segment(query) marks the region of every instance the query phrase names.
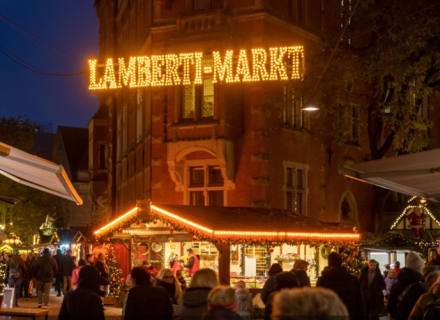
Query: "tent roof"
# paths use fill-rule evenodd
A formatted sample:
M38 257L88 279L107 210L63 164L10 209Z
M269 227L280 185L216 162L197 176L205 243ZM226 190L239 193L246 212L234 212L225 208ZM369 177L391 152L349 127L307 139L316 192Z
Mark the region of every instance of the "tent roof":
M440 149L429 150L418 153L359 163L351 165L344 165L339 168L339 173L351 178L365 182L394 191L414 196L430 199L440 198Z
M21 184L37 189L62 197L75 202L80 205L84 202L76 191L62 166L30 154L0 142L0 174L1 174Z
M249 241L260 241L287 242L319 240L328 241L359 241L359 235L351 230L344 229L340 227L325 223L284 210L276 209L233 207L214 207L179 205L156 204L151 206L152 216L179 229L195 235L199 235L211 241L219 241L228 240L237 241L245 239ZM138 208L134 208L95 232L99 236L105 233L120 229L130 223L137 218Z

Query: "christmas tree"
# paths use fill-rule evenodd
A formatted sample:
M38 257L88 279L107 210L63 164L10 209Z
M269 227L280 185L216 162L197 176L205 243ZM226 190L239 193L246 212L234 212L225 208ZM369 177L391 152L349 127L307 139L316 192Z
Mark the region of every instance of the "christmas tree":
M105 244L105 248L107 249L106 259L107 261L107 265L109 269L109 297L119 297L120 292L121 288L121 271L120 266L117 262L115 258L114 252L114 248L112 244Z
M3 289L7 286L5 285L6 273L5 271L6 267L6 263L5 261L1 261L0 264L0 294L3 294Z
M343 262L342 261L342 266L346 268L349 273L357 277L361 276L361 271L368 265L368 261L365 260L360 253L359 248L350 251L346 250L340 254Z

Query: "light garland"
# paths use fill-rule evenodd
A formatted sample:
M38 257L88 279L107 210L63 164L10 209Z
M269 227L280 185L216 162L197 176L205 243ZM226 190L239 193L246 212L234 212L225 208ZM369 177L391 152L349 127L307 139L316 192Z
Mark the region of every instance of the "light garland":
M212 76L214 83L226 81L225 83L267 81L282 81L300 79L301 75L300 71L305 49L301 46L289 46L287 47L273 47L268 50L261 48L251 49L250 51L243 49L239 51L238 58L234 63L234 50L226 50L223 60L219 51L214 51L209 59L211 66L205 65L202 52L161 55L130 57L127 66L124 58L119 58L116 66L112 58L106 60L104 75L99 79L97 71L98 65L96 60L89 60L90 77L89 82L89 90L95 90L116 89L124 87L137 88L142 87L199 84L203 83L203 74ZM179 67L183 65L183 80L179 72ZM252 66L249 61L250 57L252 61Z
M423 210L423 209L427 211L428 216L438 224L440 225L440 223L435 217L432 213L427 207L421 206L412 205L408 205L403 211L401 215L397 218L390 228L390 230L393 230L398 225L402 218L406 216L407 212L411 209L413 209L419 207Z
M119 222L123 222L121 221L123 220L136 213L137 213L138 208L136 207L114 220L98 230L93 233L96 235L97 235L103 231L110 228L111 227Z

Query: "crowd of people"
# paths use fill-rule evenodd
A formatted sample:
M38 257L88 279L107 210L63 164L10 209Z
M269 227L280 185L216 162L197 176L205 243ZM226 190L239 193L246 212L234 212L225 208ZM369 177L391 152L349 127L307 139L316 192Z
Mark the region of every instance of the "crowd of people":
M336 316L347 319L377 319L386 314L393 320L412 320L439 319L440 295L440 259L431 259L427 266L417 252L408 252L404 268L397 261L391 266L385 265L382 273L378 261L370 260L358 278L350 274L342 264L342 257L333 251L328 257L328 265L317 280L316 288L312 288L307 272L308 262L296 259L292 270L284 271L278 262L270 267L267 280L262 290L261 299L265 305L264 320L291 317L313 317ZM253 299L244 281L237 281L234 287L219 285L216 273L211 269L200 269L196 263L184 263L172 256L173 260L169 259L169 266L158 271L146 260L142 266L133 268L127 278L128 289L123 302L122 318L127 320L141 318L192 320L224 319L245 320L251 319L253 311ZM105 319L103 297L108 294L109 272L104 253L99 254L96 264L92 255L78 261L68 249L64 254L59 251L53 258L48 249L44 249L41 255L31 254L20 256L16 249L12 255L2 255L9 287L14 287L16 303L21 298L27 299L36 287L39 307L48 308L49 294L54 278L58 295L64 294L59 320L86 315L98 319ZM182 275L182 267L191 268L190 282L188 285ZM181 266L175 268L176 260Z
M85 259L78 259L72 255L72 251L68 248L64 253L59 249L53 257L46 247L41 254L31 253L20 255L18 249L14 247L12 255L3 252L0 258L0 262L5 271L5 282L10 288L14 288L15 296L15 306L18 307L20 299L27 299L33 296L34 290L38 299L38 308L48 308L50 291L55 279L55 289L59 296L67 294L80 286L80 275L82 268L89 265L94 267L98 273L98 292L102 301L108 291L109 283L109 269L106 263L106 259L103 253L99 254L98 259L95 264L93 254L88 254Z

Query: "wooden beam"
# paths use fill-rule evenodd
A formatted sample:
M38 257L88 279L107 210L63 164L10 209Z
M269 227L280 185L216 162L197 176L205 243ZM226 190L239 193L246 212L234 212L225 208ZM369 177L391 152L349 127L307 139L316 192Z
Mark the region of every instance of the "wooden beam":
M230 285L230 245L227 243L218 242L214 244L218 250L219 254L218 262L219 266L219 281L221 285Z

